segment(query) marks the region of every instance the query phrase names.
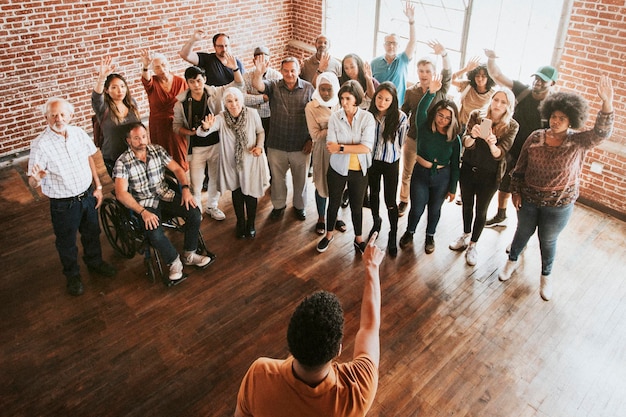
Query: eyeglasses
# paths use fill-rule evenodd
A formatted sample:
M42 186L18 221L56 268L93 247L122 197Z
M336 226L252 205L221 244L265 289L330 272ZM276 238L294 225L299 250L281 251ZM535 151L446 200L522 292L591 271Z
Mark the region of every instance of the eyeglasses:
M452 121L452 117L448 116L446 116L442 113L438 112L437 111L436 116L439 118L444 120L448 122L450 122Z
M384 41L384 45L388 46L392 46L397 45L397 42L390 41L386 41L385 43Z

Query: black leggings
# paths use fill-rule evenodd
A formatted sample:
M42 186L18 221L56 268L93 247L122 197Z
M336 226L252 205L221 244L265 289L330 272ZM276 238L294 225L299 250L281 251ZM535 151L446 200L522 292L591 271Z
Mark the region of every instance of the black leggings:
M232 191L232 201L235 213L238 221L242 222L246 222L246 213L248 223L254 224L256 216L257 206L257 198L243 194L240 187Z
M477 242L485 226L487 211L492 198L498 188L499 183L497 180L495 172L489 172L481 171L480 168L472 167L463 164L460 173L460 187L461 195L464 233L472 233L471 242ZM475 220L474 217L474 205L475 207Z
M367 175L363 175L361 171L350 170L347 176L343 176L338 173L329 167L327 173L327 177L329 197L329 203L327 213L326 231L330 232L334 230L338 212L342 199L343 191L347 184L351 214L354 231L355 236L362 236L362 208L364 196L367 188Z

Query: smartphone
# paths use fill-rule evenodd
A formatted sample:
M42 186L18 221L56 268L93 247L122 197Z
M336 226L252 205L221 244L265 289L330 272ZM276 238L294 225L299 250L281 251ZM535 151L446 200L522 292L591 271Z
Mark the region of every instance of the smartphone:
M492 124L492 120L485 118L481 121L480 128L480 137L484 139L485 139L490 135L491 131Z

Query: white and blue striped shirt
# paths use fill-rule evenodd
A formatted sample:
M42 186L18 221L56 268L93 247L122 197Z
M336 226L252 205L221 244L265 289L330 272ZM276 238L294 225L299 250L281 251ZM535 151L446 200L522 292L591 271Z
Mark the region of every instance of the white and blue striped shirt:
M388 163L392 163L400 159L401 153L401 148L405 140L409 127L408 119L405 113L399 110L399 124L393 141L386 141L383 137L383 133L385 126L385 118L380 121L376 118L375 135L376 139L372 153L373 160L380 161Z

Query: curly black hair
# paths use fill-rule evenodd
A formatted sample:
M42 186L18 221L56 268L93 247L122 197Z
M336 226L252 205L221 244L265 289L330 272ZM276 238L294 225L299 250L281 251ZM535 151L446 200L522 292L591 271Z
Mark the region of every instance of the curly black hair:
M472 88L476 89L477 85L475 79L476 75L478 75L481 71L485 74L487 78L487 82L486 87L487 91L491 90L496 84L495 80L489 75L486 64L481 64L472 70L467 72L467 78Z
M289 350L296 360L303 366L310 369L315 369L326 364L338 355L343 337L344 320L342 307L335 294L325 291L318 291L307 297L299 304L292 316L288 327L287 338Z
M569 92L556 92L558 93L551 94L541 102L540 111L542 118L549 120L552 114L556 111L562 111L568 118L570 123L570 127L574 129L579 129L584 125L588 117L589 107L587 100L578 94Z

